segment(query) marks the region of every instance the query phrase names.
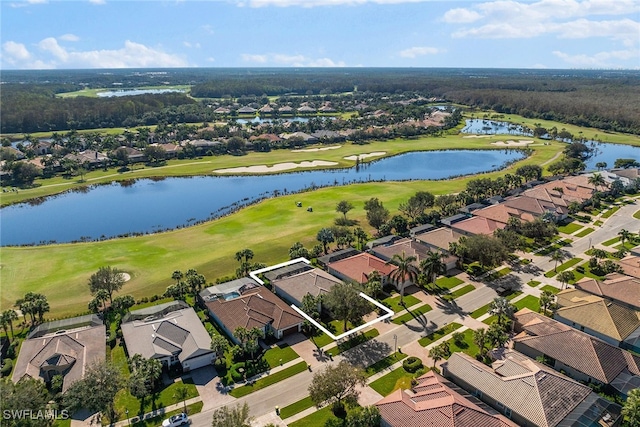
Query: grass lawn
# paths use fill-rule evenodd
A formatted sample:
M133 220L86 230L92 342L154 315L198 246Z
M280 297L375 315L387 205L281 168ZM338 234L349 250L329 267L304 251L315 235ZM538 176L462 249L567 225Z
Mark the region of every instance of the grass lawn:
M560 292L560 289L556 287L550 285L546 285L541 288L542 291L548 291L554 294Z
M116 396L115 405L117 412L124 415L127 409L131 418L132 416L147 413L153 410L175 404L180 402L174 397L176 390L184 384L188 391L187 399L199 396L196 387L191 379L185 379L183 382L179 381L165 387L156 395L155 399L151 396L146 398L144 402L144 406L142 406L140 401L131 395L128 389L120 390Z
M407 354L396 352L390 355L367 367L365 370L367 377L369 377L391 366L397 362L402 360L408 356Z
M619 237L615 237L613 238L608 240L602 243L602 245L607 246L611 246L620 241L620 239Z
M528 282L527 281L527 285L529 285L531 287L536 287L541 284L541 282L536 280L532 280Z
M516 307L518 311L524 308L528 308L534 312L538 312L540 308L539 303L539 298L532 295L527 295L527 296L518 301L513 303Z
M570 239L563 239L548 246L538 252L537 253L537 254L542 255L547 255L555 251L556 250L571 244L572 240Z
M406 372L403 367L400 367L370 383L369 386L381 395L386 396L398 388L407 389L411 388L411 381L413 377L413 374Z
M405 309L405 307L410 307L416 304L420 303L420 300L412 295L405 295L403 299L405 306L404 306L400 305L400 295L383 299L382 303L388 307L396 313L401 311Z
M451 289L465 282L462 281L462 280L454 276L448 277L444 276L439 278L437 278L435 283L439 288L446 289Z
M184 411L184 406L182 408L172 411L166 413L155 417L132 423L131 425L135 427L155 427L161 424L163 420L175 415ZM197 402L187 406L187 414L192 415L201 412L204 402Z
M111 360L114 364L114 365L118 367L123 377L128 379L130 375L130 371L125 352L123 345L116 345L111 351Z
M449 334L453 332L462 326L462 325L454 322L441 328L418 340L418 342L421 346L425 347L438 340L444 336Z
M311 336L310 338L318 348L321 348L335 341L323 332L321 332L321 334L317 336Z
M477 345L473 341L473 336L474 330L468 329L463 332L464 339L461 343L456 343L452 337L448 342L450 347L451 353L458 352L462 352L474 357L479 353L479 349Z
M333 414L330 406L326 406L321 409L315 412L288 425L290 427L324 427L326 422L332 419L338 419Z
M578 233L575 234L576 237L583 237L593 232L594 230L593 228L589 227L584 229Z
M285 419L290 417L303 411L314 406L310 396L307 397L282 408L280 411L280 415L281 419Z
M380 332L376 329L372 329L364 333L360 333L350 339L328 349L324 351L334 356L372 339L378 336Z
M291 347L286 344L271 348L264 353L263 358L268 364L270 368L272 368L296 359L300 357Z
M475 319L477 319L488 312L489 311L490 303L489 303L477 309L470 314L471 317Z
M633 215L634 218L636 219L640 219L640 210L636 212Z
M451 293L443 295L443 299L444 299L448 301L451 301L460 297L466 294L475 290L475 288L473 285L469 284Z
M56 420L53 424L53 427L70 427L71 425L71 418L67 418L69 419L60 420Z
M424 304L411 311L408 312L392 320L394 324L402 324L412 320L415 318L420 316L432 310L431 306L427 304Z
M235 398L239 398L278 382L286 379L306 370L307 370L307 362L301 362L297 364L257 380L251 385L246 385L235 388L228 393Z
M602 213L601 218L608 218L610 217L617 212L620 208L620 206L616 206L608 210L603 214Z
M571 223L561 226L558 227L558 231L565 234L571 234L577 231L582 228L583 228L583 225L572 222Z
M448 180L359 183L268 199L225 217L193 226L166 232L127 238L84 243L21 247L4 247L0 248L3 267L0 271L0 282L4 285L0 303L3 310L29 291L46 294L51 308L49 318L60 318L86 312L86 303L92 299L87 284L89 277L101 267L107 265L122 269L132 276L120 292L139 298L163 293L172 282L172 271L194 269L206 277L208 282L234 274L238 264L233 255L240 249L251 248L255 255L254 260L268 265L278 263L288 258L288 250L297 240L309 247L313 246L318 229L333 223L336 216L335 207L336 200L348 200L355 206L361 206L372 197L378 197L392 215L398 212L398 206L426 186L436 195L458 192L475 176L467 176ZM280 163L289 161L320 160L336 161L339 167L352 166L354 162L345 160L345 156L383 150L389 155L424 149L471 148L490 148L491 137L480 141L452 135L439 138L424 138L376 142L363 146L346 144L339 149L313 153L294 153L287 150L278 150L271 153L250 153L245 156L206 157L202 159L170 160L165 167L140 169L120 175L114 169L87 173L87 185L141 177L206 175L216 168ZM61 178L37 181L38 187L2 196L2 205L64 191L80 185ZM554 157L565 145L555 142L547 146L536 146L530 157L503 170L482 175L493 180L525 164L539 164ZM350 218L357 221L370 235L375 231L367 225L365 209L358 208L350 212ZM295 207L295 201L315 207L312 215Z
M579 258L573 258L568 261L557 266L557 268L548 272L545 273L544 276L549 278L554 276L559 273L566 270L571 267L583 261L583 259Z

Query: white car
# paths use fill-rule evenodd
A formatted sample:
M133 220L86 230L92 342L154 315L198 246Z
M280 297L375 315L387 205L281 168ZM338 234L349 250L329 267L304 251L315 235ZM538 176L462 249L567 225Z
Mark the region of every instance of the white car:
M189 420L187 414L185 413L180 413L178 414L173 416L163 421L162 426L165 427L173 427L187 425L189 424Z

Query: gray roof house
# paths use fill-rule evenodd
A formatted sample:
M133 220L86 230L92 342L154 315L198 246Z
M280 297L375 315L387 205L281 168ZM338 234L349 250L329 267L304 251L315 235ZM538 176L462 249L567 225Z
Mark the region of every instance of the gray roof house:
M175 301L137 311L132 311L125 321L121 325L123 336L130 357L137 353L146 358L159 360L166 366L180 363L184 371L193 370L210 364L214 361L215 353L210 349L211 337L204 327L194 309L183 303Z
M329 292L333 286L342 282L341 280L322 270L312 267L298 273L279 278L271 281L275 292L279 296L290 303L295 305L301 308L303 296L310 295L316 297Z
M106 356L106 328L97 315L88 315L60 321L44 323L32 332L22 344L13 372L12 381L16 382L25 376L43 380L48 382L56 375L63 375L63 391L67 390L71 384L82 378L85 371L92 363L103 361Z
M442 365L444 376L474 395L518 424L524 426L554 427L583 426L614 426L619 424L621 407L598 396L588 387L534 361L515 351L507 350L502 360L497 360L490 367L463 353L455 353Z

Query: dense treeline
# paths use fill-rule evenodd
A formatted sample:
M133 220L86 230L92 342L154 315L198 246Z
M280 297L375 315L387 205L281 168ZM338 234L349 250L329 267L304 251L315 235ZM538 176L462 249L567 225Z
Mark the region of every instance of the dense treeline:
M153 95L143 95L126 97L100 98L79 97L73 98L56 98L54 93L59 91L59 86L44 87L37 85L26 85L4 84L0 95L2 110L0 121L2 132L11 133L29 133L41 131L56 131L76 129L108 128L135 125L146 113L163 111L170 107L193 104L194 100L181 93L168 93Z
M507 114L518 114L526 117L552 120L606 130L640 134L640 73L635 71L541 70L441 69L230 69L134 70L102 72L89 70L76 71L64 70L2 73L3 84L0 95L2 104L2 131L23 133L44 130L62 130L98 127L149 125L168 120L177 121L191 118L206 119L205 103L177 111L176 107L195 102L182 94L146 95L131 97L97 99L86 98L64 99L55 98L53 94L82 87L110 87L116 84L123 88L156 84L192 84L191 95L198 98L283 96L287 94L320 95L355 91L375 95L410 92Z

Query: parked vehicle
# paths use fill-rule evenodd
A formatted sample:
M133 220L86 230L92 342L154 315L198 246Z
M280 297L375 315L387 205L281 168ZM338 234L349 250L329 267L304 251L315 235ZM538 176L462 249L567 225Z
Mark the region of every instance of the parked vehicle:
M179 426L188 425L189 421L188 417L186 413L180 413L178 414L173 416L163 421L162 426L165 427L175 427Z

